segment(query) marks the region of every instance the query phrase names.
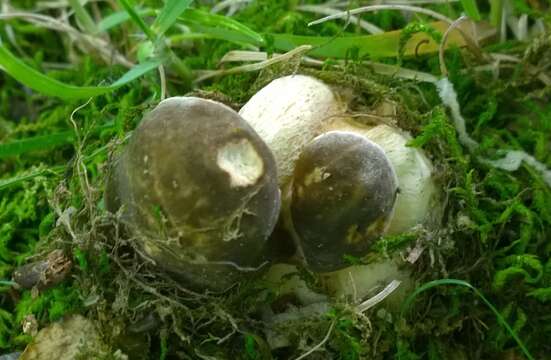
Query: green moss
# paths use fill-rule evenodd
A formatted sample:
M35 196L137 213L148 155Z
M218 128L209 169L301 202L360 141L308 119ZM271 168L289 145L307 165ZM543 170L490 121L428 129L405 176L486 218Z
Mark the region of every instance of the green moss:
M433 229L381 239L374 248L378 255L401 250L418 239L427 247L415 267L415 277L421 282L449 276L469 280L488 295L534 353L543 356L549 353L551 284L551 206L551 191L539 174L527 165L512 173L490 167L479 158L497 158L499 149L523 149L551 168L551 106L545 91L521 62L515 69L500 68L500 77L470 67L483 62L456 48L446 52L446 64L458 95L468 132L482 145L475 153L468 153L458 141L456 131L432 86L374 75L351 50L344 68L335 71L329 58L321 70L298 66L297 61L272 67L260 72L218 77L198 87L237 108L262 86L275 77L296 72L309 74L335 85L353 88L358 96L352 110L367 111L386 98L398 102L398 123L416 136L409 145L425 149L435 166L435 178L448 202L443 216ZM270 358L260 314L268 303L280 307L290 304L259 282L245 282L224 294L213 294L199 299L182 290L183 283L175 282L135 253L131 241L109 227L113 221L104 212L100 199L112 142L122 142L158 98L158 75L153 72L140 81L94 100L74 115L83 144L71 143L3 159L0 166L1 179L17 176L37 167L46 173L0 193L0 279L9 279L14 267L23 263L31 255L59 246L75 257L74 279L34 297L26 290L17 303L4 285L0 289L0 349L21 348L30 339L21 333L20 322L28 313L36 316L42 326L72 312L84 312L80 298L86 299L90 316L102 319L106 339L115 331L144 320L144 314L154 314L157 324L145 334L152 339L152 351L162 359L184 354L192 359L200 354L225 358ZM291 340L291 349L280 350L282 356L296 357L323 339L332 320L335 326L328 342L319 350L319 357L350 359L396 356L401 359L468 357L498 357L513 344L493 315L466 291L438 289L428 296L421 296L407 323L395 321L390 313L366 312L372 328L352 311L338 310L326 317L290 322L283 331ZM67 120L80 102L64 102L31 93L11 79L0 74L0 141L9 141L73 130ZM357 25L336 21L309 28L306 23L321 16L296 10L300 2L261 0L248 5L233 17L261 33L284 32L307 35L344 36L358 32ZM35 66L70 60L62 35L12 20L17 41ZM78 59L77 70L49 71L49 75L69 83L94 85L117 78L123 69L107 66L97 59L74 52ZM214 69L225 52L248 47L205 38L175 51L193 69ZM439 42L440 35L424 23L410 22L400 12L382 11L361 17L387 30L407 26L401 37L402 45L414 32L425 32ZM543 38L528 47L525 59L541 70L547 67L549 42ZM121 27L109 35L118 48L131 57L139 39L126 35L135 31L133 27ZM436 56L402 59L403 66L439 75L439 63ZM523 56L527 44L509 40L485 50ZM72 206L78 211L69 219L76 239L62 226L56 226L57 214ZM168 67L168 93L181 96L188 90ZM74 171L76 155L88 156L104 149L86 161L87 181ZM453 17L459 14L459 3L430 7ZM313 289L318 285L314 275L301 268L301 275ZM525 5L516 3L515 11L533 14ZM114 126L97 131L92 130L108 122ZM33 9L32 0L17 5ZM47 172L59 165L67 171ZM111 9L100 4L100 11L110 13ZM259 50L272 52L271 44ZM160 6L161 1L149 1L151 5ZM53 44L43 49L36 44ZM350 258L351 263L366 260ZM361 5L353 1L350 8Z
M64 284L47 290L35 297L33 295L31 291L24 291L21 298L16 307L16 311L15 322L20 324L26 316L33 314L40 323L43 324L61 319L65 315L69 313L75 313L79 311L82 306L78 290L69 284Z

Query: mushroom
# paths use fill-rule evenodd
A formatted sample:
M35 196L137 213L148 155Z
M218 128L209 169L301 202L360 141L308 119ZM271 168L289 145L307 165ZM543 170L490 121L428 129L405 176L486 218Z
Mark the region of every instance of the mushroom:
M384 124L371 127L360 124L348 118L338 118L326 126L325 130L334 130L349 131L364 136L380 146L384 151L394 170L398 180L399 192L397 196L393 216L385 233L387 235L396 235L410 230L415 226L424 222L430 214L430 208L437 191L432 175L433 173L432 164L422 150L406 146L412 137L406 132Z
M106 189L105 199L107 209L112 212L120 211L122 219L141 248L158 264L196 287L218 290L224 290L241 279L244 274L258 269L265 261L265 244L278 218L280 201L275 160L270 150L255 132L235 111L218 102L192 97L173 97L163 101L145 117L114 164Z
M386 229L393 210L397 187L396 175L383 150L367 138L352 132L330 131L317 137L303 149L295 165L290 208L292 225L300 248L310 269L317 272L334 271L348 266L344 255L361 256L365 255L372 244Z
M250 99L240 112L274 152L279 172L279 184L282 189L282 218L304 254L307 266L313 271L330 272L321 276L331 292L337 295L349 295L351 290L343 288L342 274L335 270L344 269L347 278L361 277L365 288L355 290L359 296L365 295L380 279L365 280L365 275L370 272L370 265L347 267L343 259L345 255L364 256L379 235L399 234L410 230L430 217L431 204L437 193L432 177L432 166L422 150L406 146L411 136L405 132L387 125L366 126L345 115L346 103L329 86L314 78L301 75L293 75L274 80ZM336 186L328 179L316 184L316 188L308 189L302 187L308 179L308 171L315 173L315 168L331 167L333 172L338 169L338 175L334 180L341 179L342 191L348 186L362 191L358 192L343 191L341 199L324 204L323 199L330 199ZM356 144L376 144L380 153L363 150L366 162L372 161L374 168L367 165L358 167L358 160L351 154L343 155ZM379 189L380 203L371 207L372 213L366 210L370 205L364 195L370 192L366 189ZM357 245L353 250L347 245L347 238L356 238ZM305 206L300 198L308 196L311 205ZM354 220L341 215L346 213L358 215ZM380 175L380 184L371 183L365 179L377 179ZM342 143L337 145L337 134L342 134ZM325 171L318 171L318 178L323 179ZM386 269L397 269L395 265L389 265ZM397 182L398 194L395 190L393 181ZM334 144L323 143L332 138ZM316 237L320 246L314 246ZM358 233L354 232L354 228L363 230ZM343 162L352 161L349 166ZM331 162L332 158L340 161Z
M299 75L293 75L276 79L256 93L241 109L239 113L256 131L272 151L276 160L280 187L285 187L292 177L295 163L304 147L315 137L320 134L324 121L344 111L343 103L336 97L331 89L321 81L309 76Z
M436 191L432 176L432 164L421 149L408 147L407 142L412 138L407 132L387 125L367 126L347 117L345 112L346 106L344 99L338 96L328 85L313 77L302 75L290 75L274 80L254 95L242 108L239 113L255 130L262 138L273 152L278 168L279 184L282 189L284 203L290 199L290 186L296 162L302 150L317 136L329 131L336 130L353 132L367 138L381 147L393 166L398 178L399 192L396 198L395 211L386 234L398 234L408 230L424 221L430 212L430 205Z

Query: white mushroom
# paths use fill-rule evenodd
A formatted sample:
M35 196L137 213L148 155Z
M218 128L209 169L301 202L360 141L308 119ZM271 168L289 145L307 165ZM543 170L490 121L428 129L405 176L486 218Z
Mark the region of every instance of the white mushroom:
M313 138L321 133L323 123L335 115L343 113L344 109L343 104L326 84L312 77L300 75L291 75L274 80L254 95L242 108L239 113L254 129L260 136L272 151L276 160L279 183L280 187L286 185L292 176L295 162L299 156L301 151Z
M407 132L385 125L367 126L345 116L346 104L329 86L314 78L300 75L293 75L274 80L252 97L240 112L267 144L275 155L279 176L279 184L284 195L282 211L292 212L291 199L293 198L291 182L299 157L307 149L317 136L332 131L351 133L361 136L378 145L382 148L396 175L399 189L394 205L394 211L383 235L393 235L409 231L430 217L432 201L436 198L438 192L433 180L431 163L422 150L406 146L411 137ZM403 280L407 278L398 268L394 260L390 259L387 265L383 265L384 261L369 265L349 267L322 276L329 291L336 295L352 295L351 281L354 284L354 292L357 297L362 298L379 283L386 280L382 273L394 274ZM300 234L295 234L300 245ZM315 229L319 233L323 233L324 229ZM327 191L331 191L331 187L328 183Z

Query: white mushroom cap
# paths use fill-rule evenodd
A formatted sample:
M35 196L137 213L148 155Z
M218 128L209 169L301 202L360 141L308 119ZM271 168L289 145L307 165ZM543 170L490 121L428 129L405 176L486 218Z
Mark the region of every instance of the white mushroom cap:
M387 125L367 126L343 117L346 106L328 86L318 80L305 76L297 75L284 77L273 81L259 92L241 109L240 113L251 125L267 144L275 155L279 174L279 184L284 194L283 201L283 210L291 189L288 187L298 157L309 142L319 135L329 131L349 131L364 136L381 147L392 165L397 176L399 191L397 196L393 214L385 234L389 235L403 233L424 222L430 215L433 202L438 192L432 177L432 165L422 150L406 146L411 136L405 132ZM392 260L382 261L369 265L355 266L323 275L323 281L331 293L336 296L351 295L351 290L359 299L368 296L375 286L394 279L408 280L408 272L399 271L396 262ZM355 282L355 287L352 291L351 281ZM405 289L404 281L400 289Z
M403 233L424 222L430 214L431 206L437 192L436 186L432 177L433 169L430 161L421 149L406 146L411 137L408 133L386 125L378 125L373 127L365 126L349 120L338 119L325 126L325 130L334 130L351 131L365 136L370 140L379 145L385 152L393 167L398 179L399 192L397 196L393 216L385 234L392 235Z
M386 125L379 125L367 131L366 136L384 149L387 156L392 164L397 175L399 190L395 205L393 217L385 234L392 235L402 233L425 221L429 215L432 202L436 193L436 187L432 175L433 171L431 163L422 150L405 145L412 137L408 134L394 129Z
M272 151L276 160L279 182L280 186L286 185L292 176L295 162L304 146L321 133L323 123L333 116L343 113L344 109L343 105L326 84L312 77L301 75L292 75L276 79L256 93L243 107L239 113L254 129L260 136Z
M409 134L387 125L380 125L372 127L364 126L349 120L338 119L325 127L328 131L336 129L353 132L364 135L383 149L393 167L397 177L399 190L394 207L394 212L385 234L392 235L403 233L426 221L431 213L432 206L438 192L432 176L432 165L422 150L406 146L411 137ZM413 285L408 270L398 270L399 258L395 257L366 265L359 265L325 274L323 280L328 291L335 297L345 296L363 299L372 295L393 280L401 281L400 286L392 297L399 302Z

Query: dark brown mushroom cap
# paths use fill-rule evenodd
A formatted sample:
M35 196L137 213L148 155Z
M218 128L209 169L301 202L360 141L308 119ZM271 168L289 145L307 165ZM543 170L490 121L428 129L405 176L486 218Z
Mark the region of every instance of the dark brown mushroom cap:
M280 203L275 161L271 152L250 126L234 111L221 103L193 97L175 97L163 101L143 119L114 167L106 192L107 209L115 213L122 206L123 219L146 252L162 266L181 275L191 283L214 289L223 289L239 278L239 268L256 268L264 261L263 252L266 241L277 220Z
M333 131L317 137L302 152L298 160L294 171L291 215L294 229L307 264L313 271L322 272L334 271L350 265L345 259L345 255L362 256L366 254L370 246L383 232L391 216L397 191L397 180L393 169L383 150L365 137L351 132Z

